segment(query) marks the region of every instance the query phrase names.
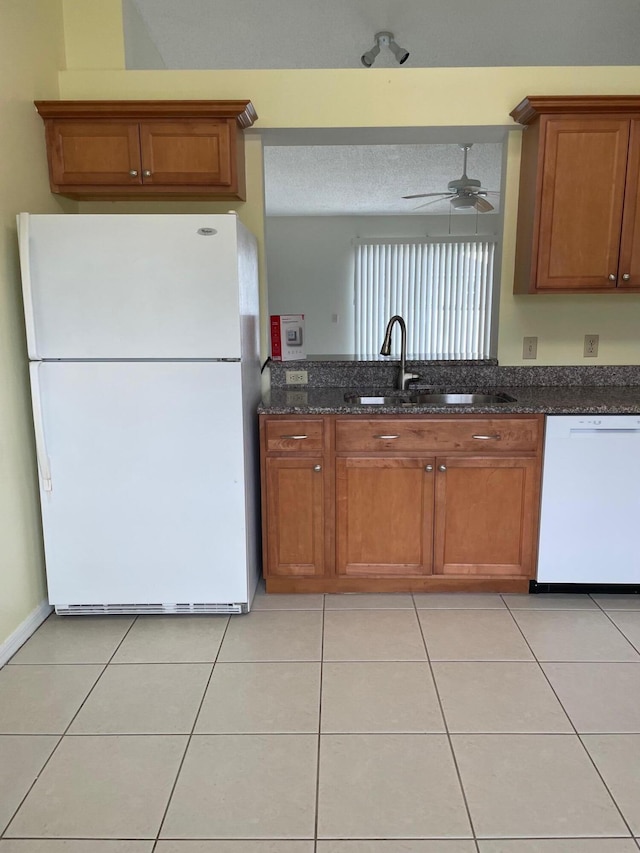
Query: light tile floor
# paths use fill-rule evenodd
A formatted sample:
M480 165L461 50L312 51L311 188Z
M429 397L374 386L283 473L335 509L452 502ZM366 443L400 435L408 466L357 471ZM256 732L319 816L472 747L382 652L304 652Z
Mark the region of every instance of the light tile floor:
M640 596L449 595L269 596L260 591L250 615L234 617L51 617L0 672L0 853L631 853L640 851Z

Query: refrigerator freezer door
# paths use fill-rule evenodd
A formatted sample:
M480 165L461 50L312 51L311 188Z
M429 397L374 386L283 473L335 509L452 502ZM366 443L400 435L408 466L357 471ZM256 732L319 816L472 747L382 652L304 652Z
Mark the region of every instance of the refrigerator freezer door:
M161 605L247 602L247 541L243 460L240 363L106 362L102 363L48 362L36 366L42 422L50 468L51 490L41 489L46 564L50 603L62 608L71 605Z
M20 215L18 222L29 353L32 359L239 358L241 350L237 242L237 221L234 215Z

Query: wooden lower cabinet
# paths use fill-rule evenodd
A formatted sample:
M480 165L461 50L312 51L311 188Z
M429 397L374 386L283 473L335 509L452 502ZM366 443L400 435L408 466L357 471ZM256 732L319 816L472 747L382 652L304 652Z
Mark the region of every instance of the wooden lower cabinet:
M292 577L323 576L325 569L324 550L324 485L321 458L270 458L266 460L266 489L267 497L265 538L266 544L266 557L269 574Z
M437 459L434 567L434 574L476 576L480 575L532 577L534 569L535 537L537 530L538 475L539 465L537 459L516 457L487 458L446 457Z
M397 577L430 574L432 570L433 548L434 460L422 458L370 458L349 457L336 459L336 522L337 574L349 576L390 576Z
M287 420L286 416L261 416L264 572L269 592L389 592L441 590L527 591L529 579L535 578L541 468L543 416L492 416L483 423L481 417L414 416L394 419L320 416ZM411 450L392 449L404 441ZM471 450L482 443L482 453Z

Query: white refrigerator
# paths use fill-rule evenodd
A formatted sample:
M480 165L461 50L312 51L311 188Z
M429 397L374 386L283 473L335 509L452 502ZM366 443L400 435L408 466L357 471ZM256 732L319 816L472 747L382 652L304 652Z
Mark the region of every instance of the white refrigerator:
M234 215L22 215L17 218L49 598L58 613L211 613L247 611L257 584L260 547L256 409L260 394L257 250L255 240Z

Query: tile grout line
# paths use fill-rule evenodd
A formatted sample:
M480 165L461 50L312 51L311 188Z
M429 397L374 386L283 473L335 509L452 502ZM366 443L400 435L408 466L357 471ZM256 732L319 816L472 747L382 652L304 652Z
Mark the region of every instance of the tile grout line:
M195 715L191 730L187 737L187 742L174 779L161 820L159 824L155 839L151 853L154 853L160 840L160 835L162 831L177 784L193 737L199 716L206 697L207 692L228 630L231 623L231 617L229 616L214 659L211 665L211 670Z
M465 808L471 830L473 842L477 853L479 853L479 845L475 828L463 783L448 724L434 671L427 644L415 599L412 594L412 598L414 605L414 610L425 651L427 661L440 711L442 718L448 743Z
M634 838L633 832L618 803L595 763L573 721L546 673L542 664L537 657L515 617L511 614L517 629L521 634L524 640L534 657L535 661L568 720L578 741L604 787L628 831L631 838Z
M627 637L619 626L614 621L610 614L612 612L620 612L624 613L631 612L640 612L633 609L616 611L608 611L590 594L589 597L606 617L607 617L613 626L617 629L627 642L631 645L634 650L640 654L640 649Z
M135 616L127 629L113 651L107 662L103 664L103 669L72 717L64 731L60 736L51 753L41 768L24 796L11 816L9 821L0 835L0 840L7 838L6 833L40 777L56 753L65 736L66 736L71 726L104 674L111 661L131 630L139 617Z
M317 853L318 843L319 808L320 788L320 757L322 730L322 701L323 687L324 653L325 618L326 608L326 595L323 594L322 603L323 603L322 612L320 661L319 707L318 720L318 727L316 781L315 810L313 847L315 853Z
M626 635L620 627L619 627L610 614L610 612L605 610L601 608L604 614L613 626L630 645L637 653L640 653L640 648L633 643ZM629 612L639 612L630 610L628 611L611 611L614 612L620 612L624 613ZM632 663L635 661L628 661ZM640 615L639 618L640 621Z

